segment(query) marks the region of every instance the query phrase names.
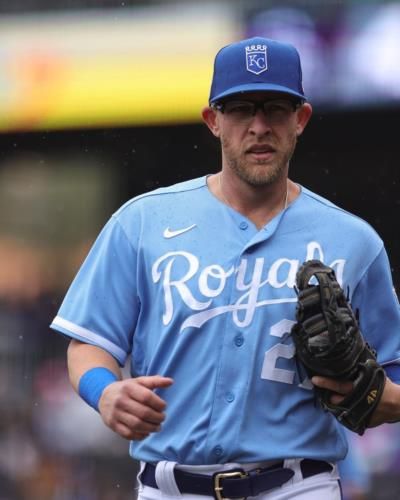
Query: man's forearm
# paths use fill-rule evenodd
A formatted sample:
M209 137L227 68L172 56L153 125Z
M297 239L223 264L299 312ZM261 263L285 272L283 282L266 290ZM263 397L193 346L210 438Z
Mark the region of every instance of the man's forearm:
M103 367L108 369L116 375L118 379L121 379L121 371L116 361L109 353L98 347L88 344L83 343L73 339L70 343L68 349L68 370L71 383L75 390L78 392L79 382L82 375L92 368Z
M388 378L387 378L382 396L378 406L373 414L369 427L374 427L386 423L396 422L400 421L400 385L393 382Z

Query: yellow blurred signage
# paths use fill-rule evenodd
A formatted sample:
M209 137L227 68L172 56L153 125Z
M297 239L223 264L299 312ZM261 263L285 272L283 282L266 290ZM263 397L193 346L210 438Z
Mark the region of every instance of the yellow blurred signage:
M73 14L0 18L0 131L63 129L74 127L92 127L196 122L200 120L200 110L207 102L215 51L234 38L234 22L222 6L210 4L210 8L181 7L119 11L108 11L93 13L77 12Z

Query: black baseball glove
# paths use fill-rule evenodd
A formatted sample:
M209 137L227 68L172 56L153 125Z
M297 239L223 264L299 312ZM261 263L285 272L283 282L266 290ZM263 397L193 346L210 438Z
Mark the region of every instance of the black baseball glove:
M297 356L304 366L309 377L317 375L353 382L353 389L339 405L330 403L331 391L315 387L316 394L323 408L331 413L347 428L362 435L367 427L373 412L379 402L383 392L386 378L384 370L376 361L376 353L364 340L359 327L357 319L342 289L336 279L334 271L317 260L309 260L301 266L296 276L296 283L298 298L296 313L297 322L293 327L291 332L295 343Z

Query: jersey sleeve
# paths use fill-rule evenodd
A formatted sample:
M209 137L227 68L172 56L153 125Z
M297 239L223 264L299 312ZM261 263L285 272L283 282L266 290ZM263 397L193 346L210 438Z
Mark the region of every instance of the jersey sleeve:
M384 367L393 380L400 384L400 305L393 285L388 257L383 247L379 254L369 267L359 283L352 298L352 308L359 311L360 328L366 340L377 353L378 360Z
M66 295L58 313L50 326L63 334L76 339L102 348L111 354L122 366L131 350L133 335L140 307L137 291L136 279L137 271L137 252L116 217L113 216L102 230L72 283Z

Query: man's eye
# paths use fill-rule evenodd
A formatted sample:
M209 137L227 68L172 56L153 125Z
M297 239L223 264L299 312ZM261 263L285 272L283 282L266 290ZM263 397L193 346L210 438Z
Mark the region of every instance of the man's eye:
M287 113L291 111L290 105L285 103L272 103L267 106L265 106L266 112L272 113L276 113L281 112Z
M229 113L242 114L247 114L251 112L252 108L252 106L246 103L236 103L231 105L225 110Z

